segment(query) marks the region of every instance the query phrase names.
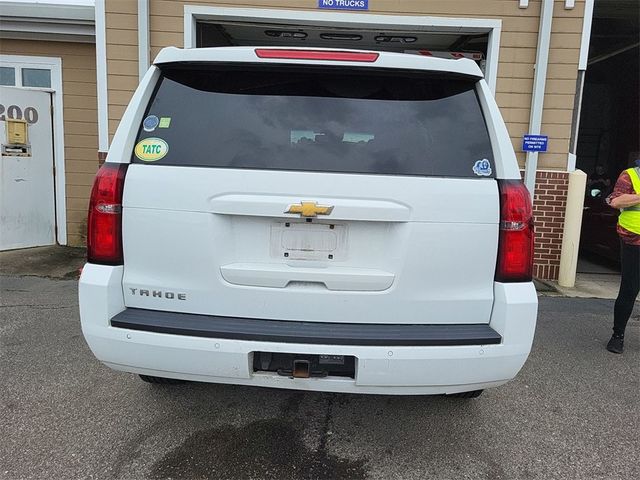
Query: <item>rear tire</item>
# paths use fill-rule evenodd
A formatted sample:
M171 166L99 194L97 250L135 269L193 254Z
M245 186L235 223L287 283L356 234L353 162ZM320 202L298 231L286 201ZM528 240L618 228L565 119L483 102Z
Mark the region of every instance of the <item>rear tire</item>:
M477 390L465 392L461 392L452 394L448 394L447 396L453 398L470 399L477 398L482 394L484 390L480 389L482 390Z
M151 376L143 375L139 375L140 379L145 382L150 384L165 385L175 385L185 383L185 381L179 379L167 378Z

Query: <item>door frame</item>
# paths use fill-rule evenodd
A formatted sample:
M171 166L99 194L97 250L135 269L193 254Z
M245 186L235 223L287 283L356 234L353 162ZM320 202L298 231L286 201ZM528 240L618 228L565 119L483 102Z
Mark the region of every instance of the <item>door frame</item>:
M404 30L411 29L425 31L467 33L488 33L488 41L485 78L492 92L495 93L498 69L501 27L502 23L501 19L479 18L438 17L422 15L393 15L368 13L332 12L313 10L295 10L184 5L184 48L196 48L196 25L198 21L226 21L275 22L286 24L319 25L347 27L352 26L377 29L383 27L387 30Z
M33 90L46 91L52 93L53 116L52 114L53 129L54 177L54 195L56 242L61 245L67 245L66 202L66 187L64 137L63 96L62 67L62 60L58 57L25 56L0 54L0 66L11 66L20 68L37 68L51 70L51 88L22 87L22 75L16 71L16 83L14 87L26 90Z

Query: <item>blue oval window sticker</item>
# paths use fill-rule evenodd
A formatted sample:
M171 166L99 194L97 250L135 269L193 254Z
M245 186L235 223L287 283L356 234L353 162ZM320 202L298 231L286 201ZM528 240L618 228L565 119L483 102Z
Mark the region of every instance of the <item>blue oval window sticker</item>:
M144 119L143 124L143 129L147 132L151 132L155 130L158 126L159 122L159 118L157 116L153 115L149 115Z

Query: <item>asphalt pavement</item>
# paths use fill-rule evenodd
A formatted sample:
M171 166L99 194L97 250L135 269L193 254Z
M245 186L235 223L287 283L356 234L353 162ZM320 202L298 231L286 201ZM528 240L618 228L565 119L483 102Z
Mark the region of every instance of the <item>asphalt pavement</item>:
M0 298L0 479L135 478L165 479L170 478L264 478L478 479L640 479L640 337L637 317L629 325L624 355L613 355L603 349L610 332L612 300L541 298L539 320L533 353L518 378L506 385L489 391L475 401L436 397L398 397L327 394L192 383L176 386L150 386L132 375L111 371L94 359L81 334L77 306L77 286L74 280L2 276Z

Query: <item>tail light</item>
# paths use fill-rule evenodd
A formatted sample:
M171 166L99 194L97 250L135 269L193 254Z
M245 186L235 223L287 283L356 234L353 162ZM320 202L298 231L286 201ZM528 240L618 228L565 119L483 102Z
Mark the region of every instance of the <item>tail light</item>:
M116 265L123 263L122 235L122 200L125 174L129 164L105 163L99 170L95 178L90 198L88 220L88 233L87 237L88 259L89 263Z
M311 60L341 61L358 62L366 62L370 63L375 62L378 58L380 54L373 52L334 51L332 50L306 50L302 49L298 50L288 49L256 49L255 52L259 58L274 59L288 59Z
M498 180L499 187L501 212L499 234L498 256L495 280L499 282L527 282L532 280L534 243L534 229L531 200L529 192L522 182L518 180Z

